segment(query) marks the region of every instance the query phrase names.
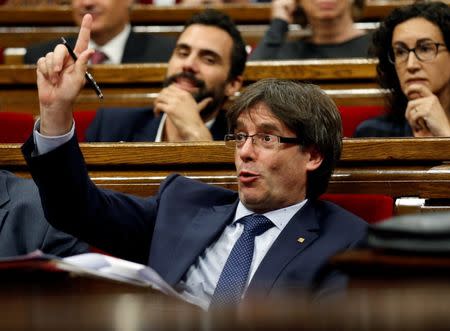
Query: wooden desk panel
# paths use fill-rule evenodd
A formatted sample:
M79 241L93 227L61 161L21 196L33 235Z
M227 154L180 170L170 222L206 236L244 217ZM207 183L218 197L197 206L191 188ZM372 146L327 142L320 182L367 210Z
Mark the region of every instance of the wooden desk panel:
M332 60L307 60L285 61L249 61L244 72L244 80L248 83L264 78L275 77L286 79L292 79L312 81L326 81L330 84L333 82L359 80L373 83L376 77L376 65L377 61L374 59L336 59ZM129 85L133 84L137 85L142 84L159 84L164 80L167 69L167 63L162 63L158 64L133 64L111 65L93 65L90 70L98 83L107 84L125 84ZM36 69L35 65L0 65L0 84L36 85Z
M245 86L262 78L273 77L302 80L318 84L330 94L338 105L379 105L383 104L384 91L379 89L375 79L376 74L375 69L376 61L364 59L340 59L336 60L273 61L249 62L244 75ZM85 88L77 99L76 110L94 110L100 107L123 106L146 106L151 105L164 80L167 69L167 64L155 64L97 65L89 69L102 89L105 96L104 100L99 100L91 88ZM36 85L36 67L32 65L0 65L0 111L26 111L38 115L38 105Z
M52 40L56 40L63 36L77 36L79 28L75 26L34 26L30 27L24 26L12 26L10 27L0 27L0 47L6 48L11 47L15 48L20 47L27 47L34 44ZM269 27L269 24L247 24L245 25L238 25L238 29L247 45L253 46L257 45L262 38ZM132 26L133 31L137 33L148 33L162 35L178 36L183 30L185 26L179 25L173 25L169 26L159 25L149 25L147 26ZM290 24L287 39L298 39L310 35L309 30L301 28L299 24ZM356 29L367 31L373 31L378 25L377 23L363 22L353 24Z
M45 25L49 26L54 25L73 25L70 5L64 5L16 6L9 6L5 5L0 7L0 22L5 25ZM165 25L182 24L194 14L204 10L203 6L196 7L186 6L171 6L171 7L134 4L131 10L131 22L134 24L142 24ZM236 4L212 5L208 6L222 11L232 17L235 22L241 24L262 24L270 22L270 4L266 3ZM413 0L392 0L388 1L375 1L367 2L362 14L361 21L379 21L395 8L407 4L413 3Z
M42 288L32 278L25 282L5 283L1 288L8 294L0 296L0 316L4 330L28 331L61 330L69 331L90 330L239 330L365 330L369 331L382 330L390 331L405 330L423 331L438 330L447 330L450 323L448 308L450 304L450 287L442 282L435 284L431 281L422 283L422 287L385 288L373 289L367 288L350 290L345 297L339 297L335 300L321 300L317 302L308 302L303 292L291 291L284 296L275 298L256 298L238 309L223 309L207 313L181 302L177 302L154 292L137 292L119 291L110 286L111 292L103 291L80 291L69 281L61 280ZM24 291L34 282L37 291Z
M428 199L448 199L450 190L450 139L446 138L391 138L387 139L344 139L344 147L342 157L332 176L328 191L330 193L374 193L390 195L395 198L412 196ZM178 143L126 143L114 144L94 143L81 145L90 174L94 181L102 186L125 192L146 196L154 194L158 188L160 182L170 173L179 173L209 183L233 189L237 189L237 181L235 176L233 151L227 148L220 142L186 144ZM2 144L0 148L0 168L10 170L24 176L28 175L19 144Z

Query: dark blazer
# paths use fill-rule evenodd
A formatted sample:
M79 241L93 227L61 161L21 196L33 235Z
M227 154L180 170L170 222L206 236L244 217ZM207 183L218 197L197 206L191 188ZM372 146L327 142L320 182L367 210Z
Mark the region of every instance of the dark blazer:
M406 119L404 118L399 121L389 117L387 115L383 115L377 117L366 120L359 124L355 130L354 137L414 137L411 127Z
M168 62L171 56L176 43L176 37L172 36L160 36L155 34L145 33L136 33L132 30L130 33L125 46L122 59L122 63L141 63L164 62ZM27 47L27 51L24 57L24 64L35 64L40 57L45 56L48 52L53 51L57 44L62 43L59 39L48 42L41 43ZM76 37L67 37L66 39L71 46L75 47Z
M0 171L0 257L5 257L25 254L33 251L39 249L43 252L60 256L68 256L88 252L89 248L88 245L67 234L57 230L48 224L44 216L37 188L32 180L18 177L13 174L6 171Z
M157 195L146 199L97 188L89 179L76 138L48 153L38 156L31 156L35 148L32 136L23 146L23 152L33 177L39 187L43 197L44 207L51 223L117 256L151 266L171 285L175 285L182 279L189 268L210 244L214 242L232 220L238 203L237 192L200 182L177 175L171 175L163 182ZM270 248L249 285L248 294L275 294L295 288L316 290L320 292L345 286L345 276L325 266L329 258L338 252L358 245L365 236L367 224L356 216L329 202L309 201L292 219ZM297 241L300 237L305 238L303 242Z
M120 141L133 142L154 142L161 119L161 116L156 117L152 108L119 108L99 109L96 113L95 118L86 131L86 141L91 142L116 142ZM227 132L227 123L225 111L220 111L213 125L210 130L214 140L223 140L224 136Z
M371 43L371 34L367 33L363 35L342 43L336 44L314 44L303 39L291 40L287 40L288 24L286 21L279 19L273 19L263 38L252 52L249 59L250 61L259 60L287 60L317 58L321 59L338 58L367 58L369 51L369 47Z

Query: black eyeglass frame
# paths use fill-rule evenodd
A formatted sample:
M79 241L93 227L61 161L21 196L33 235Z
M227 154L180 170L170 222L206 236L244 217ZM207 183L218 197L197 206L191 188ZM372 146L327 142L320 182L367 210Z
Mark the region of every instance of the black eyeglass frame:
M245 142L244 140L243 145L248 138L252 138L252 144L253 142L253 137L260 135L266 135L276 137L278 138L278 144L281 143L298 144L302 146L303 142L300 138L296 137L285 137L273 134L257 133L250 135L242 133L238 133L244 136L245 138ZM225 144L229 141L235 141L235 142L236 148L238 144L235 137L238 135L236 134L226 134L224 137ZM232 139L227 139L227 138L231 138Z
M434 57L428 60L424 60L420 58L416 52L417 47L421 46L419 45L421 44L416 44L415 48L401 47L406 51L408 51L408 55L406 56L404 61L403 61L399 63L403 63L407 61L409 57L410 52L413 52L415 56L419 61L423 62L427 62L431 61L435 59L439 51L439 47L442 46L446 47L446 45L442 43L434 42L427 42L423 44L431 44L435 46L436 46L436 50L434 54ZM388 53L388 59L390 63L395 64L395 56L393 51L393 47Z

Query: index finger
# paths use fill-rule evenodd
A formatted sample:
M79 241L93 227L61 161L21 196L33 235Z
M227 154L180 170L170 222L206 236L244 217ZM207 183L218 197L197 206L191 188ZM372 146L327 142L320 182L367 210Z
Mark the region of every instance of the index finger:
M92 21L92 16L89 14L85 14L83 18L78 36L74 50L75 54L78 56L85 50L87 49L89 44Z

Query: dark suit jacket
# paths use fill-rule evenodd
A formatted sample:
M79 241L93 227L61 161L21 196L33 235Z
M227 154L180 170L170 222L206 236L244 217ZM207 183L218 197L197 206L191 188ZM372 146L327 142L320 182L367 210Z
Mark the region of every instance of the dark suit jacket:
M263 38L251 54L249 60L286 60L316 58L324 59L333 58L367 58L369 47L371 43L371 34L368 33L345 42L337 44L314 44L303 39L291 40L287 40L288 24L286 21L279 19L273 19Z
M386 115L382 115L377 117L366 120L359 124L355 130L354 137L414 137L411 127L406 119L404 118L399 121L396 121Z
M131 31L126 43L122 59L122 63L140 63L163 62L167 62L170 58L176 42L176 38L172 36L163 36L147 33L136 33ZM38 44L28 47L24 59L24 64L36 64L38 59L54 49L57 44L61 43L60 39ZM66 39L71 46L75 47L76 37L67 37Z
M76 138L48 153L38 156L32 156L35 147L32 136L23 146L23 152L33 177L39 187L46 212L51 223L114 255L151 266L171 285L176 285L183 277L188 269L210 244L214 242L232 220L238 203L237 192L199 182L177 175L171 175L163 182L157 195L146 199L97 188L89 179ZM329 202L309 201L293 218L276 240L261 263L249 286L248 294L258 293L258 295L275 294L295 288L322 291L345 286L345 277L334 270L324 267L328 259L338 252L358 245L365 236L367 224L356 216ZM305 239L301 244L297 239L301 237Z
M121 141L132 142L155 141L156 134L161 120L161 116L155 117L153 108L121 108L99 109L96 113L95 118L86 131L86 141L91 142L116 142ZM225 111L220 111L213 125L210 130L214 140L223 140L224 136L227 132L227 123Z
M59 231L48 224L44 216L37 188L32 180L17 177L13 174L6 171L0 171L0 257L22 255L38 249L46 253L62 256L68 256L88 252L89 248L88 245L65 233Z

